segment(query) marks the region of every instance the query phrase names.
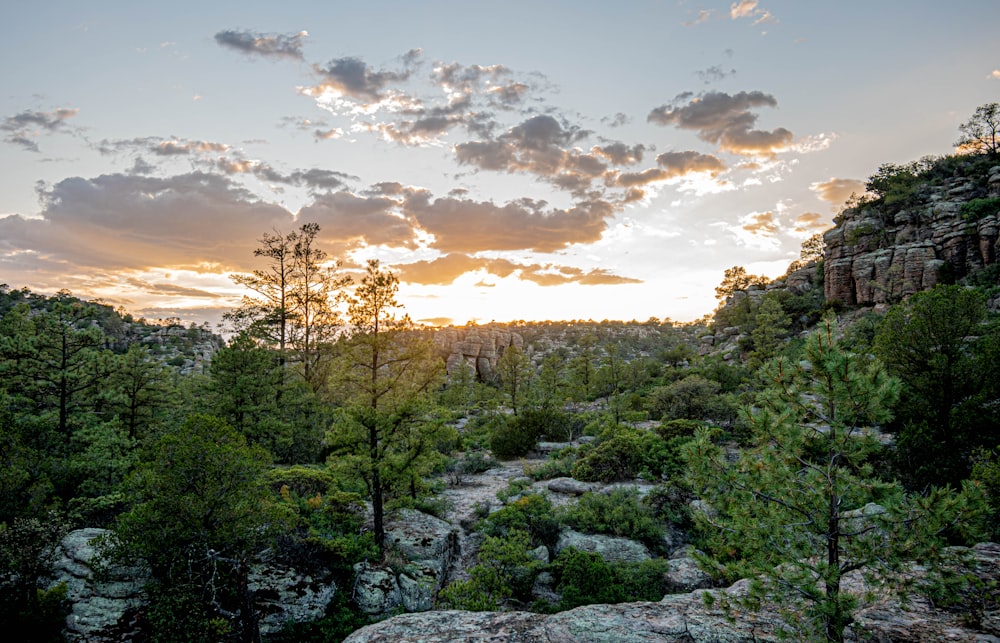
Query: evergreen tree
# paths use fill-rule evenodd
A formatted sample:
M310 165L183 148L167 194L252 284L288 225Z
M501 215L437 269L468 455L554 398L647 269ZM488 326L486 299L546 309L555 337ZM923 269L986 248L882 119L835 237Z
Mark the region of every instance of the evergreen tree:
M386 496L405 483L415 496L420 471L435 459L439 426L426 418L422 407L443 376L442 362L434 357L430 343L419 336L407 315L397 316L400 305L396 299L398 280L391 271L382 269L377 259L368 262L366 273L348 302L349 334L344 340L341 366L338 370L338 388L346 409L334 424L330 437L333 450L331 462L334 466L350 469L363 480L372 499L375 541L381 551L385 545L384 519Z
M685 449L691 486L711 507L695 516L711 552L704 561L730 574L754 578L748 605L760 607L761 600L770 598L799 637L841 642L862 597L843 592L844 575L860 570L873 583L889 587L907 577L902 572L907 560L931 565L944 543L943 532L967 520L980 507L981 499L971 486L962 493L937 488L924 497L906 495L899 484L878 479L869 459L881 448L869 429L887 421L900 386L876 360L842 351L834 340L834 322L828 319L806 343L803 362L776 359L765 370L768 386L745 417L753 433L753 447L743 451L734 463L705 429Z

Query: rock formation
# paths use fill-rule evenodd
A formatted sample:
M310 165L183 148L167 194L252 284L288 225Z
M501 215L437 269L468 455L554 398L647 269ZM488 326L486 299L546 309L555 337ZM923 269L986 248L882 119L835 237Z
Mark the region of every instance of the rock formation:
M437 611L401 615L358 630L346 639L346 643L407 642L437 643L471 641L625 642L654 641L666 643L743 643L785 640L777 632L784 625L774 608L727 615L720 606L722 597L746 595L750 581L743 580L726 589L697 590L689 593L668 595L661 602L641 602L612 605L590 605L551 615L522 612L487 612ZM904 643L927 641L1000 642L1000 612L992 602L973 616L967 609L951 611L934 606L924 597L913 593L905 604L894 598L879 597L858 612L856 620L845 633L848 641L889 641ZM985 542L967 551L972 557L971 570L990 588L1000 576L1000 545ZM854 571L846 581L851 590L862 594L866 589L860 573ZM706 593L717 599L709 605L705 600Z
M844 210L838 218L836 226L825 234L824 288L826 300L853 306L868 306L884 303L893 303L906 296L930 288L948 279L958 279L997 262L997 241L1000 230L1000 214L994 212L976 220L967 220L961 216L961 205L975 198L1000 195L1000 166L991 169L986 189L966 177L949 179L939 186L926 186L919 192L919 204L892 212L884 206L864 205Z
M445 360L447 370L450 374L456 372L462 363L468 364L479 379L486 380L492 378L497 362L507 348L515 346L519 349L524 349L524 341L521 335L507 330L478 326L460 328L452 327L441 329L434 334L434 345Z
M53 585L66 582L71 611L66 620L65 638L69 641L85 641L93 643L134 640L138 633L139 614L147 602L142 588L147 578L142 569L110 569L103 575L95 577L92 563L95 553L95 540L104 533L103 529L88 528L73 531L64 538L59 548L59 557L54 566ZM316 578L286 567L272 564L253 566L248 582L255 594L261 634L279 633L289 621L307 621L321 618L335 595L336 587L330 578Z

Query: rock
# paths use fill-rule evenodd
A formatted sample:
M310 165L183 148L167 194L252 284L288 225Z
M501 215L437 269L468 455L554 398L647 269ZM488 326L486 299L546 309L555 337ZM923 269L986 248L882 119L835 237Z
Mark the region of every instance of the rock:
M290 567L269 563L253 565L248 578L249 587L255 594L255 604L258 614L260 632L264 636L281 632L289 622L306 622L322 618L338 590L331 576L316 576L303 573Z
M437 643L475 641L536 641L592 643L655 641L666 643L744 643L788 640L778 634L785 625L778 616L777 606L771 605L757 612L738 611L730 615L721 610L722 599L746 596L750 581L742 580L728 588L703 590L669 595L659 602L639 602L614 605L590 605L551 615L516 612L485 612L441 611L402 615L360 629L344 640L349 643L408 642ZM899 642L948 641L972 643L1000 643L996 609L987 609L978 623L969 618L968 612L939 609L920 596L912 592L905 605L896 599L882 597L858 611L854 622L845 633L845 640ZM971 549L972 570L988 587L1000 577L1000 545L986 542ZM868 589L861 574L856 571L845 578L845 590L863 596ZM705 599L706 595L715 599L709 604Z
M579 496L595 490L595 486L589 483L583 482L567 477L555 478L549 481L547 487L551 492L575 496Z
M355 580L353 594L353 600L361 611L367 614L376 615L387 613L402 604L399 585L395 573L390 569L377 567L365 562L354 564Z
M142 570L134 568L109 569L105 578L95 579L92 566L97 538L107 532L103 529L90 528L71 531L61 542L54 568L54 584L66 583L68 591L67 598L72 607L66 619L65 635L68 641L117 641L123 628L129 629L130 615L145 604L145 596L142 589L147 577Z
M584 534L570 529L566 529L561 532L555 550L556 554L567 548L572 547L579 550L599 554L608 562L639 562L652 558L648 548L641 543L625 538L595 534Z
M714 586L715 584L711 576L700 567L695 559L689 553L682 553L681 555L670 559L668 571L666 575L669 585L673 592L689 592L699 589L706 589Z
M69 641L85 641L92 643L133 640L138 630L137 614L146 606L146 597L142 589L147 577L141 568L110 568L99 579L95 579L91 565L95 551L95 540L107 530L90 528L73 531L61 542L59 557L54 565L54 583L66 582L68 590L67 597L71 604L71 611L66 620L65 638ZM335 595L336 588L332 581L302 574L293 569L273 564L258 564L253 566L248 581L255 594L255 604L258 611L260 630L263 635L275 634L283 629L289 621L306 621L321 618Z
M507 348L514 346L523 350L524 341L521 335L502 328L475 327L451 327L442 329L436 332L433 339L435 347L445 362L448 374L453 374L464 364L469 365L480 380L490 379L495 371L497 362Z
M409 611L421 611L431 609L435 595L447 581L449 571L458 554L459 531L448 522L414 510L404 509L392 514L386 521L386 545L393 560L385 565L375 565L366 562L355 565L354 597L361 610L370 615L385 615L399 608Z
M908 295L932 288L944 279L959 279L997 262L998 214L988 215L975 222L966 221L961 214L962 204L987 193L970 180L960 177L946 181L943 185L926 187L919 204L891 214L883 208L868 206L845 209L837 219L837 225L823 236L827 247L824 257L824 293L827 301L837 301L849 306L871 306L884 303L893 303Z

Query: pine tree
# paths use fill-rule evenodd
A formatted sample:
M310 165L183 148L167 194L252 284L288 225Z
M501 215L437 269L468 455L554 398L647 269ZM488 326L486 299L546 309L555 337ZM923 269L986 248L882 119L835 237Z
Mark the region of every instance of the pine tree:
M759 607L764 599L772 600L798 637L841 642L861 598L843 590L844 577L853 571L863 572L869 582L892 588L908 560L930 564L943 543L942 532L959 524L979 509L982 500L971 486L957 494L948 489L934 489L925 497L906 495L899 484L878 479L870 460L881 448L870 429L889 421L891 405L898 396L899 385L875 359L842 351L834 339L834 322L828 318L807 341L801 363L779 358L764 368L768 385L753 408L746 410L746 419L753 433L753 444L732 463L723 448L713 442L709 431L703 429L685 451L691 486L711 507L695 517L712 550L703 561L734 576L755 578L746 604Z

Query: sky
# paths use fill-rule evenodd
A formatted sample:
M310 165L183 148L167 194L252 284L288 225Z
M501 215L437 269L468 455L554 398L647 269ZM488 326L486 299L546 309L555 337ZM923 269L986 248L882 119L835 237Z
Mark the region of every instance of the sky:
M0 283L49 295L61 289L124 308L137 316L215 323L245 294L229 275L265 267L253 252L262 236L317 222L319 245L350 275L376 257L400 279L399 300L414 321L438 325L526 320L694 320L712 312L724 269L737 265L773 278L784 273L805 239L829 228L847 198L881 165L952 153L959 130L979 105L1000 100L1000 1L706 1L694 0L551 1L173 2L3 2L0 52Z

